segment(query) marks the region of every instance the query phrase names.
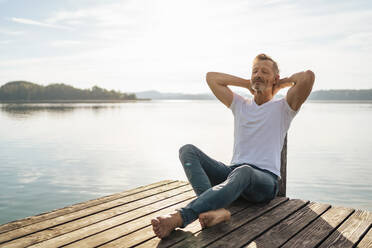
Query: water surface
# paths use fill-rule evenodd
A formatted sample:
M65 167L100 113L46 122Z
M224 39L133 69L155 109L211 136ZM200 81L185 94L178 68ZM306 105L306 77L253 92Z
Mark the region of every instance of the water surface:
M230 110L217 100L153 100L155 101L121 103L51 104L0 104L0 224L91 199L159 181L164 179L187 180L178 157L178 149L185 144L194 144L210 156L229 165L232 157L233 135L233 116ZM368 210L372 211L372 132L370 128L372 121L372 103L306 102L291 124L288 137L287 195L291 198L298 198Z

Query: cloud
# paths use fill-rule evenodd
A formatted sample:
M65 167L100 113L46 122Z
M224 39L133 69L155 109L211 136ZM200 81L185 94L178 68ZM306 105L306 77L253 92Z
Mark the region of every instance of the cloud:
M72 28L70 27L58 25L42 22L37 21L29 19L21 18L13 18L15 17L9 19L14 22L28 25L32 25L45 27L61 29L72 30Z
M64 36L52 37L47 29L45 35L56 40L48 43L51 47L66 48L78 47L80 49L61 53L62 49L49 50L45 45L39 54L31 53L34 58L22 57L14 58L9 55L9 60L0 62L4 71L0 73L0 78L11 78L21 73L31 80L52 82L58 74L58 79L67 82L105 82L102 86L125 89L138 87L145 90L152 82L156 82L156 87L180 89L203 89L204 74L210 69L244 77L249 76L253 57L263 51L278 60L283 77L300 70L311 69L315 71L317 76L317 88L369 88L372 77L368 74L372 47L370 21L372 14L371 8L359 9L342 7L340 11L334 10L327 14L323 9L331 9L332 4L324 3L314 7L304 2L273 0L266 5L259 1L234 1L227 3L221 0L180 2L168 1L148 1L144 0L92 6L87 4L83 9L48 12L48 16L37 23L57 26L72 27L80 32L66 34L59 32ZM13 36L5 39L12 40ZM30 53L25 49L25 54Z
M16 36L23 35L24 33L24 31L17 31L5 29L0 29L0 34L8 35L12 36Z
M340 47L364 50L368 50L372 49L372 32L359 32L352 34L348 35L339 41L338 41L336 45L340 46Z
M12 42L12 40L0 40L0 45L4 44L8 44Z
M49 44L53 47L70 47L78 45L81 45L82 43L81 41L73 40L56 40L58 41L54 41Z
M100 5L78 10L70 11L60 11L52 13L52 16L45 20L49 23L73 23L89 25L97 26L102 27L108 28L128 26L135 24L137 19L142 16L144 8L143 5L144 1L135 2L133 1L127 1L125 4L123 3L108 4Z

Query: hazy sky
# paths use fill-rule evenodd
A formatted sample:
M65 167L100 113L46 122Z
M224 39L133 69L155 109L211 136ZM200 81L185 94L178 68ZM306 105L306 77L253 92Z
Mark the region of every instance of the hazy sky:
M265 52L278 62L282 78L310 68L316 75L314 89L372 88L372 1L347 1L343 0L313 1L207 0L122 0L0 0L0 85L13 80L26 80L45 85L51 83L61 82L82 88L89 88L96 84L105 88L131 92L146 90L156 90L167 92L203 93L211 91L205 81L205 74L209 71L220 71L250 79L253 56Z

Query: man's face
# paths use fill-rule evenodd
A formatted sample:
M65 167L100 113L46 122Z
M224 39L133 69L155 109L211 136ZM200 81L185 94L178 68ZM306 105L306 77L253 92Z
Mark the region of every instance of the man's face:
M262 92L266 91L271 90L276 81L276 73L274 72L273 65L272 61L268 60L257 60L253 65L251 79L251 88L257 92Z

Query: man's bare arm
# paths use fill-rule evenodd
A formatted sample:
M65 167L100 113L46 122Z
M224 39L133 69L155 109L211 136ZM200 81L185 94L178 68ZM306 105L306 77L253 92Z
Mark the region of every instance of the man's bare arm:
M292 76L288 78L284 78L279 81L281 83L293 82L295 84L288 90L287 95L287 101L290 106L293 110L297 111L305 101L310 94L315 80L315 74L310 70L306 70L308 71L305 71L293 74Z
M255 94L252 92L254 92L252 88L251 87L250 80L223 73L215 72L208 72L206 76L206 80L210 88L215 96L225 105L229 108L231 105L233 98L233 93L229 87L226 86L230 85L243 87L249 89L252 94Z

